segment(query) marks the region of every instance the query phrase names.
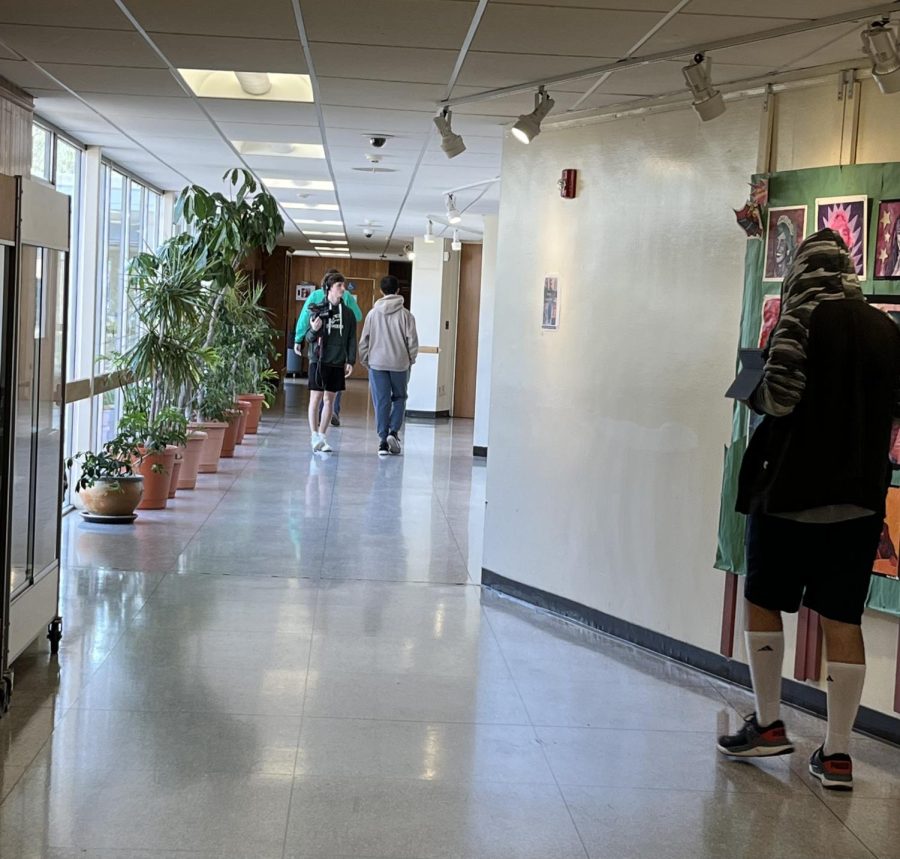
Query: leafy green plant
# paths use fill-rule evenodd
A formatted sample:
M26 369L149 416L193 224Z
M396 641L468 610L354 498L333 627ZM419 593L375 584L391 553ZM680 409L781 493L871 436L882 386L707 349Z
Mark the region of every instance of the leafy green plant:
M75 484L76 491L91 488L97 481L109 481L111 491L119 491L118 478L134 476L134 468L142 458L137 439L129 431L121 431L118 435L103 445L99 452L88 451L78 452L66 460L66 467L71 469L76 462L80 463L80 475Z
M203 421L228 422L231 412L235 409L234 392L220 365L210 372L199 389L195 398L193 409L196 416Z
M130 434L147 454L162 453L168 445L185 446L187 439L187 419L182 411L174 407L165 407L152 418L146 406L152 395L152 386L146 382L130 384L125 387L125 403L122 417L119 423L120 430Z

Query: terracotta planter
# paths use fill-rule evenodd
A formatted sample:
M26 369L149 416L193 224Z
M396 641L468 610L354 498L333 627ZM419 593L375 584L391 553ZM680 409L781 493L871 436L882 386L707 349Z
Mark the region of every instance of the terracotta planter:
M199 429L207 434L201 453L198 469L198 473L214 473L218 471L220 456L224 439L224 434L229 424L222 422L209 421L190 425L190 429Z
M236 404L241 411L241 415L239 421L236 442L239 445L243 443L243 439L246 432L247 421L250 412L252 408L252 404L248 401L244 400L239 400Z
M144 481L141 475L119 477L114 480L99 480L91 487L80 490L78 494L84 506L86 513L101 516L108 516L128 518L132 516L141 499Z
M180 473L183 466L184 448L180 447L177 450L172 469L168 498L171 499L175 497L178 486L178 482L180 478Z
M177 484L177 489L188 490L193 490L196 484L198 469L203 448L208 436L206 432L196 430L188 433L187 445L184 451L181 468Z
M263 403L265 398L263 394L239 394L237 399L246 401L251 403L251 410L248 416L247 422L246 433L253 434L257 433L262 410Z
M137 509L164 509L167 505L177 447L169 446L163 452L147 454L142 460L138 469L144 478L144 494Z
M234 454L239 421L242 412L238 409L229 410L229 417L224 434L222 447L220 455L223 458L232 458Z

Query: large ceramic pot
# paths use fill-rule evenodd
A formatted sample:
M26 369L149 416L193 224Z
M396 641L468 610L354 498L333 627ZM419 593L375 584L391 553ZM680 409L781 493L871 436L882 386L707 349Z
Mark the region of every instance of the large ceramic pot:
M240 409L235 408L229 411L227 425L223 437L223 442L220 456L224 458L233 458L235 449L237 434L241 413Z
M252 404L248 401L244 400L240 400L235 403L242 413L239 420L236 441L238 445L242 444L246 430L249 414L252 408Z
M224 434L229 424L222 422L208 421L189 425L191 429L199 429L206 433L207 437L202 449L198 469L198 473L214 473L218 471L220 456L224 439Z
M84 506L86 514L107 517L120 517L124 520L130 520L141 499L144 479L140 474L113 479L96 481L92 487L81 489L78 494Z
M246 433L255 435L258 431L258 427L261 415L263 403L265 398L263 394L238 394L238 400L243 400L251 403L251 409L247 421Z
M187 444L184 450L181 469L177 484L177 489L190 490L195 489L198 469L203 448L208 436L206 432L195 430L188 433Z
M175 497L178 486L178 482L180 478L180 473L183 466L183 460L185 448L178 446L173 465L169 489L168 498L171 499Z
M167 505L177 447L167 446L164 452L145 454L138 469L144 478L144 494L137 509L164 509Z

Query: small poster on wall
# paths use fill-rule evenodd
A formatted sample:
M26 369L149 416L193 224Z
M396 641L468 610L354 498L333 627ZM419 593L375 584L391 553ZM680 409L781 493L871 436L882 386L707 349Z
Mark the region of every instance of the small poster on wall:
M314 286L307 284L300 284L296 286L296 302L305 301L311 294Z
M849 249L858 277L863 281L866 277L867 233L867 216L868 198L863 196L816 198L816 229L831 228L840 235Z
M793 261L797 249L804 239L806 234L807 206L791 206L771 208L768 213L766 240L766 251L763 281L781 281L787 274Z
M879 279L900 279L900 200L884 200L879 203L877 234L874 267L874 278Z
M780 317L781 299L781 295L770 295L763 298L761 326L758 347L764 349Z
M548 275L544 277L543 288L543 310L542 329L549 330L556 330L559 326L559 290L558 277L555 275Z

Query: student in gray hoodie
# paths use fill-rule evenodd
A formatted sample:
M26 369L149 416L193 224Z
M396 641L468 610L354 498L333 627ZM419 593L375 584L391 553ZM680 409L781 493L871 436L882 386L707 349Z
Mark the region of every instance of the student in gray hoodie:
M366 318L359 344L359 356L362 364L368 368L371 394L376 418L376 426L380 442L378 450L379 456L401 453L399 434L404 418L410 368L415 362L418 351L418 341L415 318L404 306L403 297L399 295L399 283L396 277L389 275L381 279L380 287L383 297L377 301Z

